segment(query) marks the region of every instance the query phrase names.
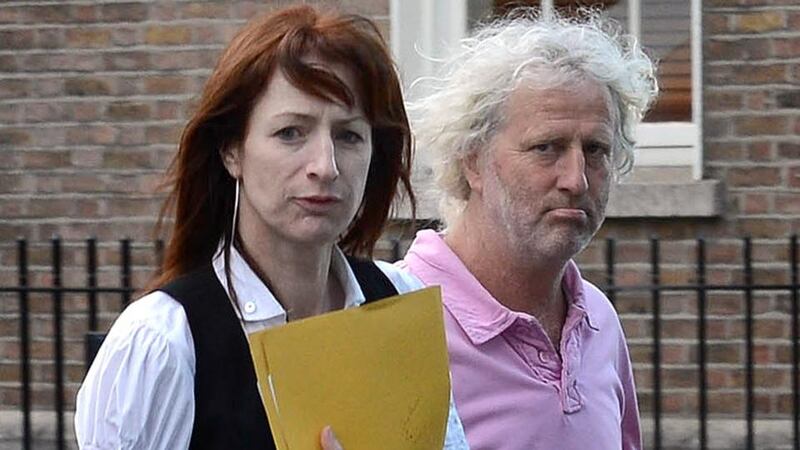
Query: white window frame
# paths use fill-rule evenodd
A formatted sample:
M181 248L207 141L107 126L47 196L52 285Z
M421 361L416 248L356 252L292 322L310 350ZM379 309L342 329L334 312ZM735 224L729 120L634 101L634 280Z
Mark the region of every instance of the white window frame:
M391 46L406 87L418 77L432 74L435 69L435 61L420 56L441 56L448 47L467 34L469 4L490 4L484 0L390 0ZM690 0L691 28L692 117L690 122L650 122L641 124L637 131L636 167L690 167L693 180L701 180L703 175L702 132L702 13L701 0ZM629 32L638 37L640 33L640 0L628 0ZM553 0L542 0L542 6L545 11L553 8Z

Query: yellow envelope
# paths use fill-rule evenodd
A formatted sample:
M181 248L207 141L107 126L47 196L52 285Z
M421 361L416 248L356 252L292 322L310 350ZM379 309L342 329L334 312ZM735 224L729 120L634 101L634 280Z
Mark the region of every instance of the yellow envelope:
M311 450L320 448L319 435L325 425L331 425L346 450L385 450L442 449L448 413L450 385L440 292L436 286L362 306L302 320L250 335L250 345L261 393L278 450Z

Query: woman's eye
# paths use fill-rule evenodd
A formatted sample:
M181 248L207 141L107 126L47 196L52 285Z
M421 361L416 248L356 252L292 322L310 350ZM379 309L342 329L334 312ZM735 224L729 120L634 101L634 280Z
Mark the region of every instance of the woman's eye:
M347 144L352 145L358 144L364 142L362 135L354 131L350 130L345 130L340 132L336 134L336 139Z
M290 127L285 127L275 132L274 136L284 141L294 141L302 137L302 131L297 127L292 126Z

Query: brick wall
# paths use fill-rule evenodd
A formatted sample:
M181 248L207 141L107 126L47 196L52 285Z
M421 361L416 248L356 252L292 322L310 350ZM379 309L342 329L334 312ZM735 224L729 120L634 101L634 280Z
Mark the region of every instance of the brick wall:
M105 241L128 237L142 243L134 247L134 285L142 286L152 263L151 231L162 196L155 191L191 105L221 48L248 16L271 7L270 1L85 3L65 1L53 6L22 2L0 6L0 285L16 284L14 238L23 237L36 241L31 258L35 283L48 283L50 252L46 240L56 234L74 242L65 248L65 284L84 282L85 251L73 241L95 236ZM704 0L704 153L706 177L723 180L728 188L724 217L705 219L609 220L596 240L579 259L588 278L604 284L605 237L617 239L617 284L649 283L649 238L654 235L669 240L661 245L663 282L694 283L694 238L708 237L708 281L725 284L742 280L741 234L754 235L755 282L785 282L788 278L786 237L800 226L800 82L800 7L795 0ZM741 365L744 361L742 294L709 294L710 404L714 413L740 418L744 405ZM757 293L755 297L757 352L757 411L765 417L786 417L791 407L789 396L789 305L787 293ZM696 413L696 296L676 293L662 296L664 411L687 415ZM631 341L643 410L651 408L651 299L648 293L618 295L616 303ZM0 304L0 403L3 408L16 408L18 397L16 297L4 296ZM35 313L37 408L51 405L50 297L31 298ZM66 299L70 311L67 347L68 403L72 400L82 372L82 335L86 328L86 300L75 295ZM117 245L111 241L100 247L101 284L119 285ZM351 0L340 3L373 17L388 31L388 1ZM106 325L120 305L118 296L105 296L102 302ZM390 234L406 238L411 234L398 228ZM380 255L388 257L388 243L383 242Z

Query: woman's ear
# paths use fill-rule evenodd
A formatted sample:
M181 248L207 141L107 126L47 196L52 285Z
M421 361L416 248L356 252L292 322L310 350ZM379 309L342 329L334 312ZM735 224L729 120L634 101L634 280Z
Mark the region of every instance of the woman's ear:
M228 147L220 150L220 156L225 167L230 176L238 180L241 176L241 159L239 147Z

